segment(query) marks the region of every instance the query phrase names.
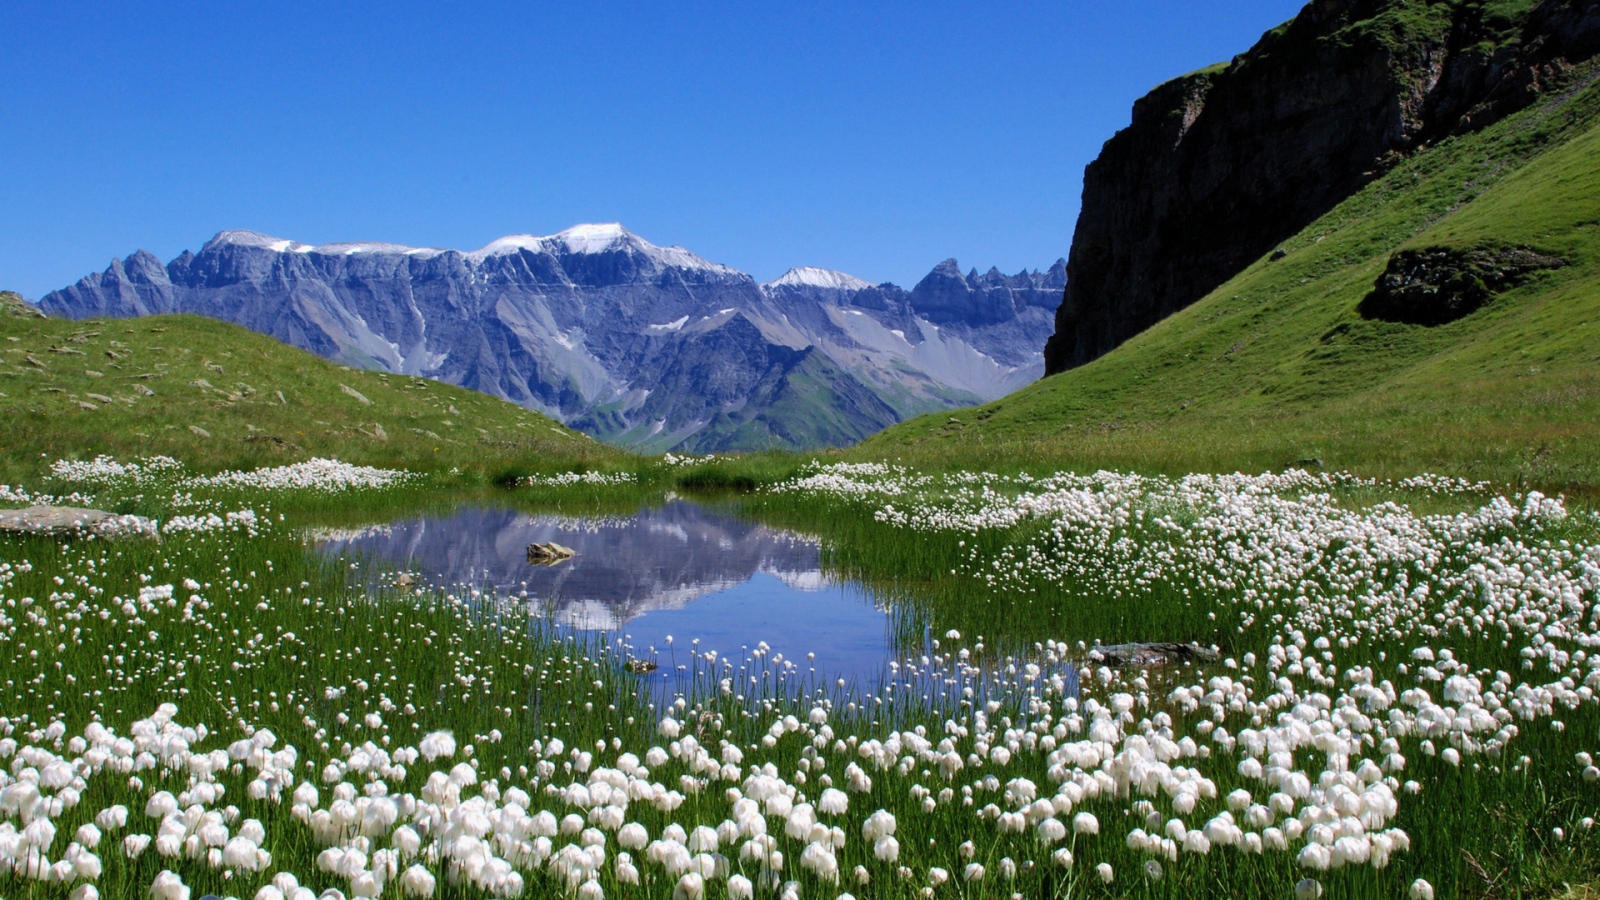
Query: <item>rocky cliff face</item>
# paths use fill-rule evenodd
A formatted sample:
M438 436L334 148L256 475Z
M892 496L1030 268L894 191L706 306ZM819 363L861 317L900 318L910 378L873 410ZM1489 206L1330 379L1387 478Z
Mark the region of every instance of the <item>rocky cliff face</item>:
M768 285L680 248L656 246L617 225L584 225L550 236L510 235L474 252L353 243L311 246L245 231L222 232L196 253L187 252L166 264L142 250L40 301L47 313L75 318L185 312L231 321L349 365L430 377L483 391L544 412L605 439L650 450L823 446L850 443L909 415L998 397L1040 375L1039 351L1051 329L1049 306L1064 285L1065 261L1044 273L961 275L952 260L911 291L821 269L796 269Z
M1532 103L1543 92L1572 80L1576 66L1600 51L1600 0L1506 0L1316 0L1233 61L1167 82L1136 103L1130 126L1114 135L1085 173L1083 201L1067 265L1067 283L1044 358L1047 375L1088 362L1212 290L1423 144L1486 126Z

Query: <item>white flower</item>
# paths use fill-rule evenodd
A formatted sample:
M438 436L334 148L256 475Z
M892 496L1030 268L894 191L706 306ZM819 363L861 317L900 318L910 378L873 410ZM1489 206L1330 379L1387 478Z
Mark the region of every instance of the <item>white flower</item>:
M1433 900L1434 896L1434 890L1431 884L1422 878L1418 878L1411 884L1408 894L1409 900Z
M1114 871L1112 867L1109 863L1102 862L1095 867L1095 871L1102 882L1106 884L1112 883L1114 879Z
M848 797L844 792L833 788L825 788L817 804L817 809L821 812L828 815L842 815L847 811L849 802Z
M1073 829L1075 834L1097 835L1099 831L1099 824L1097 819L1093 814L1086 812L1080 812L1073 819Z
M403 893L407 896L421 898L429 898L434 895L436 888L436 880L434 875L421 864L412 864L400 878L400 885Z
M177 874L169 870L163 870L153 881L150 891L155 900L190 900L190 888L185 885Z
M455 755L457 747L454 736L450 732L441 731L431 733L424 737L418 745L418 749L425 760L432 762L441 758L449 758ZM315 799L310 802L315 803Z
M701 900L705 892L705 885L704 878L699 872L688 872L681 877L674 888L672 896L674 900Z
M862 836L864 841L871 842L882 836L895 835L897 827L897 822L895 816L885 810L880 809L867 818L862 827Z

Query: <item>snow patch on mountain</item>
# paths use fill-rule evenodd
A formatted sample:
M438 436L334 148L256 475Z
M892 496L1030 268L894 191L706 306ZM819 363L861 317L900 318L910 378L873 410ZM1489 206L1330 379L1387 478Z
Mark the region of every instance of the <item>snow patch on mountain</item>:
M308 245L247 230L222 230L205 245L209 247L219 245L233 245L262 248L277 252L299 251L304 252L312 248Z
M666 333L675 332L681 330L688 321L689 316L685 315L672 322L664 324L652 324L646 327L648 332L655 333Z
M764 289L788 286L803 287L811 287L834 290L857 291L873 287L871 283L847 273L815 267L804 266L791 268L776 280L763 284Z
M737 270L708 261L683 247L655 245L633 233L618 223L579 224L550 236L523 234L502 237L477 250L464 254L470 261L479 262L494 256L515 254L522 251L543 252L558 256L569 255L592 255L611 252L623 252L637 254L653 261L663 268L710 271L726 275L738 275Z

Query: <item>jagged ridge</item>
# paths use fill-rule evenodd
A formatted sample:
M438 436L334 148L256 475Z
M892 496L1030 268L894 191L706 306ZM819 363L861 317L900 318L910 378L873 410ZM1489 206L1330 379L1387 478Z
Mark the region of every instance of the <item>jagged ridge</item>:
M774 444L791 447L846 443L907 416L996 397L1037 377L1042 346L1066 268L1061 260L1048 272L963 274L949 260L911 291L820 269L797 269L767 285L680 247L659 247L615 224L581 225L550 236L512 235L470 252L379 243L306 244L247 231L227 231L165 265L143 250L40 301L47 312L73 318L188 312L231 321L352 366L431 377L490 393L570 422L602 438L651 449L723 449L742 440L732 435L763 416L764 405L785 399L789 426L768 429ZM823 357L806 368L805 384L827 383L827 390L778 389L769 380L789 378L794 367L772 363L811 348Z

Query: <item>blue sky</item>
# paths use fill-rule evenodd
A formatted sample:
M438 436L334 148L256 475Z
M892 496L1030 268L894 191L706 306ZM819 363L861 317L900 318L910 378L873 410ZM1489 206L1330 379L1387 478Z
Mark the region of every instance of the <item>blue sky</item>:
M578 222L618 221L655 243L680 245L766 280L794 265L817 265L909 286L946 256L985 270L1045 267L1068 251L1085 166L1129 116L1133 100L1164 79L1235 55L1300 8L1298 0L995 3L311 4L89 4L12 0L0 6L5 75L0 78L0 285L35 299L141 247L169 259L225 228L247 228L310 243L365 239L470 250L506 233L551 233Z

